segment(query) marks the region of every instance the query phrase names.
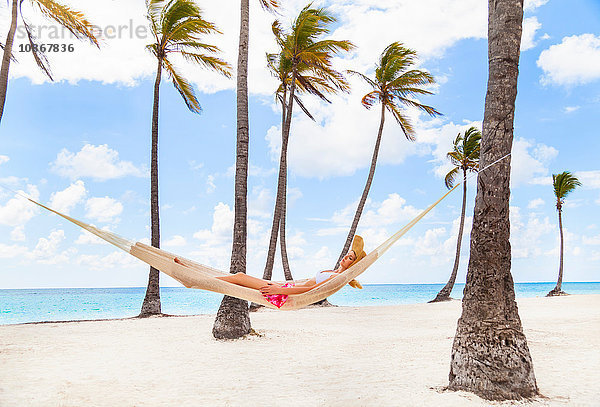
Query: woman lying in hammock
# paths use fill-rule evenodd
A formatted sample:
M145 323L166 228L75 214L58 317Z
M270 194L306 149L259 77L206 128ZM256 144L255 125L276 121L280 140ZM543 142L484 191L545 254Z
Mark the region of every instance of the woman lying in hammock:
M250 276L244 273L238 273L216 278L238 285L258 290L270 302L280 308L286 302L288 295L304 293L320 285L329 279L338 274L343 272L366 256L363 248L364 244L362 237L356 235L353 242L352 249L343 257L337 270L319 271L315 276L302 283L287 282L282 284ZM349 283L354 287L363 288L355 279ZM176 257L174 261L181 264Z

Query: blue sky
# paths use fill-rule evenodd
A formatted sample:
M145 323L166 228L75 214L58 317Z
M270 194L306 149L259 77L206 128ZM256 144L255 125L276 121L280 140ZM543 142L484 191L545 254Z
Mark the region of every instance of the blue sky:
M151 40L129 33L145 26L143 1L123 0L118 10L89 0L67 3L84 12L103 32L102 50L52 32L53 24L25 3L23 9L29 23L41 27L40 39L47 43L74 44L74 52L48 55L57 82L46 81L29 54L18 52L23 39L17 39L4 115L0 128L0 184L26 193L77 218L135 240L149 240L149 191L150 129L155 62L143 47ZM565 281L600 281L600 168L597 157L600 150L595 119L600 112L600 4L593 0L530 0L526 5L512 162L511 233L514 281L555 281L558 268L558 228L550 174L571 170L584 184L568 197L563 216L566 238ZM419 52L419 68L429 70L437 80L432 96L420 99L445 114L435 120L408 110L417 130L417 142L408 142L390 117L386 123L378 168L359 230L371 250L444 193L443 175L451 168L445 157L457 132L482 122L487 75L487 2L470 0L381 1L375 9L368 0L315 2L330 9L339 17L331 38L352 40L358 47L353 54L335 60L336 67L372 74L377 57L390 42L400 41ZM231 246L235 136L235 82L181 63L177 65L194 84L204 112L198 116L189 112L168 79L161 86L160 127L160 191L162 248L227 271ZM330 106L305 96L304 101L317 120L313 123L299 112L293 118L289 153L288 248L293 275L299 279L334 266L365 182L379 121L378 110L366 111L359 102L368 89L356 79L351 79L352 93L333 97ZM5 190L0 190L0 288L145 286L148 268L55 216L42 212ZM277 50L269 30L274 17L254 4L251 17L249 230L248 273L262 276L274 203L279 149L280 113L274 103L275 82L265 70L264 53ZM462 195L457 190L424 219L360 278L363 283L445 283L452 268ZM199 1L206 18L217 24L224 34L209 39L222 48L224 58L235 65L238 33L238 5ZM458 281L464 281L468 256L468 242L475 192L470 181L466 225ZM280 18L285 26L306 3L288 0ZM8 24L6 4L0 6L1 38L5 38ZM282 279L279 256L273 274ZM163 276L162 286L179 285Z

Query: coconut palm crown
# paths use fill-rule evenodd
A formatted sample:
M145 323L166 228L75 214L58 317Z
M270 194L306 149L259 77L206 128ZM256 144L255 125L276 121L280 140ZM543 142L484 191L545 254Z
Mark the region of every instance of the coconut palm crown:
M178 72L170 59L170 55L178 54L188 61L218 72L231 78L231 65L213 55L220 51L218 47L202 42L201 37L208 34L221 33L212 23L203 19L201 9L191 0L147 0L148 17L152 34L156 41L145 47L158 59L160 67L166 70L175 87L183 98L187 106L192 112L198 113L202 110L195 95L192 85Z
M447 156L455 167L445 176L445 184L448 189L453 188L456 178L462 169L465 176L467 172L478 172L479 166L481 132L475 127L470 127L463 135L459 133L453 143L453 150L447 153Z
M567 195L571 193L573 190L582 185L578 178L573 175L568 171L566 171L559 174L553 174L553 181L554 193L557 200L556 203L556 207L559 212L561 212L564 201Z
M431 116L442 114L434 108L420 103L411 97L419 95L432 95L432 92L422 88L422 86L434 84L435 80L428 72L411 68L416 63L417 53L413 50L405 47L399 42L394 42L387 47L381 55L379 62L375 70L375 79L370 78L363 74L355 71L347 71L363 79L374 89L363 97L361 103L368 109L379 102L393 115L408 140L415 140L415 131L404 110L404 106L413 107L425 112Z

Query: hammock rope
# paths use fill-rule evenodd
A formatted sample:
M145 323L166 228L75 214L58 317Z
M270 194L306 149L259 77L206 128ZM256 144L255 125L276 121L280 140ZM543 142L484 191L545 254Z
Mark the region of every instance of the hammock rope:
M291 310L302 308L326 298L337 292L367 269L419 221L466 180L457 184L398 231L390 237L360 261L341 273L334 276L312 289L304 293L289 295L287 300L282 307L278 308L266 300L258 290L234 284L214 277L226 276L230 274L148 245L138 242L133 242L114 233L102 230L60 212L38 202L19 191L15 191L10 188L2 186L36 205L49 211L84 229L175 279L186 287L211 291L257 303L272 309ZM510 155L509 153L479 171L483 171ZM179 264L174 261L177 256ZM301 282L307 280L295 280Z

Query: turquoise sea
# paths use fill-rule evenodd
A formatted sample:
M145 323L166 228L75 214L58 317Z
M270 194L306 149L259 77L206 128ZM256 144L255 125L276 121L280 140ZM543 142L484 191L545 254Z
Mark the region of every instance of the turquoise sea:
M0 325L31 322L123 318L137 316L145 293L145 287L137 288L79 288L57 289L0 289ZM347 286L328 299L332 304L343 306L368 306L422 303L432 300L444 284L388 284L384 285L365 285L363 290L353 289ZM162 311L167 314L182 315L215 314L219 307L222 295L204 291L184 288L161 288ZM543 296L554 287L556 283L515 283L517 298ZM572 283L563 283L563 290L571 294L600 294L600 282ZM456 284L452 294L452 298L461 298L464 284Z

